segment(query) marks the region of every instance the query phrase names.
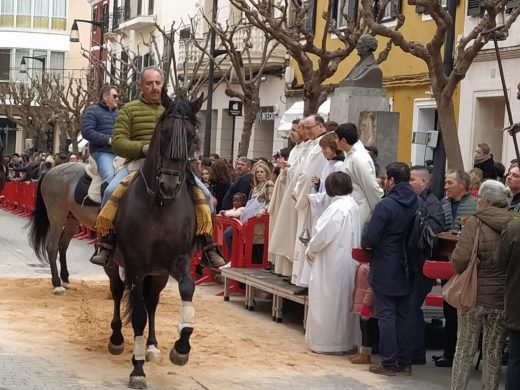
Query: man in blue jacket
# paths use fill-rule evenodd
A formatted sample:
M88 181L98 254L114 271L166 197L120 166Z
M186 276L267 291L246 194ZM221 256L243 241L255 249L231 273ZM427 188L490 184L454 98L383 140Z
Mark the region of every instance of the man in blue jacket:
M89 107L82 118L81 131L83 138L89 141L90 152L97 164L100 175L104 181L110 178L114 175L113 161L115 156L111 146L112 140L112 133L117 115L118 95L117 91L112 85L104 85L100 91L99 100L96 105Z
M408 327L410 311L410 296L412 285L408 273L404 248L404 241L418 206L417 196L409 182L410 178L410 168L403 162L394 162L386 167L385 189L388 193L376 206L362 238L362 247L372 249L372 257L369 281L374 292L376 309L379 316L380 344L379 351L381 358L381 363L371 366L369 370L376 374L394 376L398 372L411 376L411 346L408 337Z

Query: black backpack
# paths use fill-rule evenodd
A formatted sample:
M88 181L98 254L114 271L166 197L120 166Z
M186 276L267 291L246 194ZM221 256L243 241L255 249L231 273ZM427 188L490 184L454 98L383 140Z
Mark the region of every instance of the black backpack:
M432 257L433 251L437 242L437 238L430 224L430 216L425 203L421 197L418 197L418 206L409 223L409 227L408 232L403 241L404 262L405 270L408 276L415 274L421 274L424 263L427 259Z

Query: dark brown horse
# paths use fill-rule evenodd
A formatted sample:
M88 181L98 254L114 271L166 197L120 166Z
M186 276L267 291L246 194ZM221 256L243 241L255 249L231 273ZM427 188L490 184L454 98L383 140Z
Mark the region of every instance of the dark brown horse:
M146 342L143 334L148 319L152 330L155 310L160 294L170 275L177 281L182 302L179 325L180 338L176 341L170 352L170 359L174 364L183 365L187 363L190 350L189 339L193 331L194 311L192 300L194 292L194 283L190 271L190 261L195 245L195 210L192 193L194 184L188 161L190 147L195 143L196 113L200 108L201 98L195 103L179 98L172 101L163 96L164 112L159 120L151 140L147 157L142 169L130 185L119 206L115 221L116 241L114 252L114 262L125 269L125 282L120 281L118 268L106 268L115 304L109 350L119 354L123 347L123 337L121 333L120 302L126 285L130 288L131 320L134 333L134 352L132 360L134 368L130 375L129 388L147 388L144 367L146 350L156 352L157 342L150 331Z
M182 365L187 363L190 350L189 339L193 331L194 311L192 303L194 283L190 273L190 260L195 244L195 209L192 194L194 184L188 161L188 157L191 147L196 144L196 115L202 102L200 97L195 103L182 99L171 100L163 93L163 104L165 110L155 129L144 166L130 185L119 206L115 221L116 241L112 265L105 267L114 301L114 312L111 324L112 332L108 347L111 354L121 354L124 348L124 339L122 334L121 303L125 290L129 292L132 325L134 332L134 352L132 360L134 368L130 375L129 388L146 388L144 365L145 360L153 359L160 353L155 335L155 313L160 293L165 287L170 276L177 280L182 301L179 325L180 338L175 343L170 352L170 360L175 364ZM73 199L74 189L84 171L82 164L63 164L51 170L39 181L35 210L30 223L29 240L40 260L50 262L53 285L56 293L62 293L68 285L68 274L66 266L66 249L80 222L90 227L95 224L97 208L78 205ZM59 277L55 262L59 251L61 270ZM120 278L119 265L125 269L125 279ZM149 327L147 341L143 336L147 321Z

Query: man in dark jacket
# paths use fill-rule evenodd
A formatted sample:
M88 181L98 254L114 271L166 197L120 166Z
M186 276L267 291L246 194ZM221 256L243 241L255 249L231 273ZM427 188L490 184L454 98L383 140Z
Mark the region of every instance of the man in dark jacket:
M459 230L461 227L461 218L468 217L474 215L476 211L476 200L469 191L470 185L470 175L462 170L454 170L447 173L445 180L445 188L446 196L442 202L445 218L445 231L452 230ZM444 301L443 310L445 319L444 338L444 352L442 356L434 356L435 364L438 367L451 367L456 347L458 322L456 309Z
M409 337L412 347L412 364L426 364L426 353L424 337L425 333L424 314L423 316L422 306L427 295L431 290L433 286L434 280L426 277L421 273L414 274L414 283L410 299L411 308L410 317L410 329ZM410 183L416 193L420 198L421 207L426 210L428 217L428 225L436 235L444 230L444 212L441 203L429 189L430 177L428 167L418 165L411 168L411 172ZM416 253L422 258L418 259L418 263L423 264L429 254L423 253ZM431 252L436 248L429 248L431 257Z
M385 187L387 194L375 208L362 239L362 246L373 250L369 281L375 296L376 309L379 316L380 346L379 351L381 358L381 364L371 366L369 370L373 373L392 376L399 372L411 375L411 346L408 332L409 326L411 282L407 272L407 267L404 252L404 241L408 233L411 222L418 206L417 196L409 182L410 178L410 168L405 163L395 162L386 167Z
M233 196L237 193L244 193L248 199L251 191L253 180L252 174L250 173L251 167L251 162L247 157L243 156L238 158L235 169L237 177L228 190L223 198L221 210L229 210L233 208Z
M492 179L496 181L497 175L492 154L489 145L485 143L479 143L475 149L474 158L474 167L482 170L483 174L483 179Z
M83 117L81 127L81 131L83 138L89 142L90 153L98 165L99 172L103 180L106 180L114 175L113 161L115 156L111 146L112 140L112 134L116 118L118 114L117 106L118 102L118 94L116 89L110 85L104 85L100 91L99 101L94 105L88 108Z
M505 314L509 337L509 357L506 382L506 390L510 390L517 389L520 382L520 310L518 310L518 303L520 299L520 242L517 237L520 237L520 219L514 219L502 234L497 250L495 259L498 265L506 270L505 299Z
M506 185L511 191L513 197L511 201L509 209L517 212L520 208L520 169L518 166L514 166L509 169L508 174L506 178Z

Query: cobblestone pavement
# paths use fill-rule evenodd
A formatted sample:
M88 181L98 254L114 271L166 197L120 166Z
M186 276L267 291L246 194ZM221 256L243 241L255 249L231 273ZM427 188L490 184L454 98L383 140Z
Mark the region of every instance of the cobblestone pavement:
M0 390L42 390L127 389L128 364L106 368L106 362L92 362L88 360L88 355L71 347L70 353L66 357L52 355L52 348L45 352L17 338L15 333L0 332ZM413 377L378 378L361 371L367 368L359 368L359 376L351 369L345 373L337 369L332 369L324 375L317 375L312 372L297 375L293 370L284 375L274 374L265 370L260 372L233 378L226 378L230 390L276 390L280 389L311 390L328 390L345 389L360 390L377 389L400 390L439 390L449 388L450 370L435 368L430 361L426 366L414 367ZM50 273L48 267L42 267L27 244L26 232L22 229L27 220L0 210L0 277L49 277ZM171 379L166 378L158 379L153 365L147 365L148 383L150 389L206 390L223 389L214 385L212 378L207 376L203 369L190 371L189 375L177 375L174 365L168 372ZM103 270L87 263L93 248L82 241L73 240L69 252L70 273L76 278L88 280L105 278ZM251 313L244 311L244 315L257 315L259 322L271 323L270 311ZM480 388L479 373L474 371L469 389ZM199 290L209 294L214 294L216 288L204 287ZM298 327L299 323L278 325L292 327L291 331ZM231 302L227 305L241 305L236 302ZM0 326L3 320L0 312ZM296 366L298 357L294 361Z

